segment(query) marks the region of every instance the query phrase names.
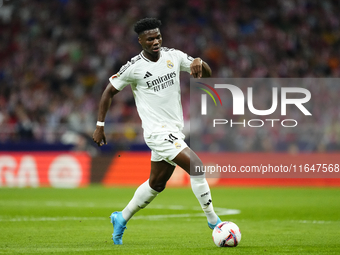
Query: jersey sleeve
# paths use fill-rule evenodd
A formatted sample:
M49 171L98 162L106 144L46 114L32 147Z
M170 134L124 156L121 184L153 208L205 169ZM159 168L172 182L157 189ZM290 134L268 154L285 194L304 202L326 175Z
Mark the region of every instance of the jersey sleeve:
M109 80L112 86L113 86L118 90L120 91L125 87L130 84L133 84L134 80L132 76L133 73L132 68L133 70L132 63L130 62L126 62L128 63L123 66L122 66L118 73L115 74L110 77Z
M194 58L181 51L177 50L177 53L181 64L180 65L180 71L186 71L186 72L190 73L190 65L194 59Z

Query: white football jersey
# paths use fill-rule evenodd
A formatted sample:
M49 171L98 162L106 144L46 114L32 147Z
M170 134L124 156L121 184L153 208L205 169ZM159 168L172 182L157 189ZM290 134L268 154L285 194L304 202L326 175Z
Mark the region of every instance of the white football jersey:
M176 132L182 130L184 125L180 91L180 71L186 71L190 73L190 68L193 58L178 50L162 47L160 51L160 57L157 62L150 61L141 53L133 58L122 67L118 73L109 78L110 82L117 90L121 90L130 83L133 93L138 113L142 121L142 126L144 130L144 136L148 137L152 134L171 131Z

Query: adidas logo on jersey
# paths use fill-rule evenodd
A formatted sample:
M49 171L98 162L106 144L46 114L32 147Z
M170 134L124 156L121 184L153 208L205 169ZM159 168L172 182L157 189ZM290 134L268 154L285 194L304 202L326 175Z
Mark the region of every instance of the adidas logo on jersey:
M149 77L153 75L151 73L147 71L144 77L144 79Z

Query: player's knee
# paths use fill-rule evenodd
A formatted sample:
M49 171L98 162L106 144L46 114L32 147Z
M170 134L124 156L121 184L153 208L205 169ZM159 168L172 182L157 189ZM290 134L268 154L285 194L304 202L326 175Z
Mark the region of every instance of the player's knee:
M165 183L163 182L159 182L153 181L155 182L150 182L149 184L152 189L158 192L162 192L165 189L166 185L166 181Z

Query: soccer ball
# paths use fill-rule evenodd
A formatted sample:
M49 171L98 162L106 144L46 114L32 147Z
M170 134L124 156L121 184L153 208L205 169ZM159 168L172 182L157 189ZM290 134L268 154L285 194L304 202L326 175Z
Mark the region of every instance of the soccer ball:
M241 233L239 228L235 223L227 221L218 224L214 229L212 233L212 237L215 244L219 247L236 247L239 243L241 239Z

